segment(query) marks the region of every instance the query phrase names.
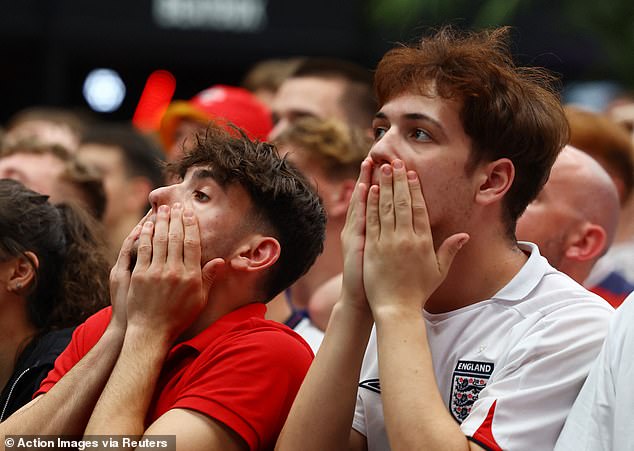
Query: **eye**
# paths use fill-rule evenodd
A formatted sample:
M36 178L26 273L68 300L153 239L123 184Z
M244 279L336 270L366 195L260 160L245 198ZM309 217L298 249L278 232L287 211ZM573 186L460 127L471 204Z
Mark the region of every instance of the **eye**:
M193 194L195 199L201 202L205 202L211 199L210 198L210 197L203 192L198 190L195 190Z
M387 129L388 128L375 126L373 129L374 139L376 141L377 141L383 137L387 131Z
M430 141L431 139L430 135L424 130L419 128L418 128L413 131L412 136L418 141Z

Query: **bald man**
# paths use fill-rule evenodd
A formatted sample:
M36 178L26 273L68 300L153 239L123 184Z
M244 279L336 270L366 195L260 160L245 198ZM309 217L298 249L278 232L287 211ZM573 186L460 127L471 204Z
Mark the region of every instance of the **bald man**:
M537 243L542 255L546 257L551 265L568 275L580 284L584 282L596 261L606 252L613 240L619 217L619 200L616 188L607 172L589 155L571 146L566 146L559 155L551 170L549 179L535 201L530 204L517 222L516 235L519 240Z

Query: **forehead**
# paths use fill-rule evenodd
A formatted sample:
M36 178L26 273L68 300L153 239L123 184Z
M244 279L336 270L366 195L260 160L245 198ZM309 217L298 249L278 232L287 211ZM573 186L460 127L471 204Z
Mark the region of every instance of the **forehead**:
M31 173L35 172L42 173L60 173L64 167L64 162L54 155L47 153L38 154L24 153L17 153L1 158L0 159L0 168L4 169L13 168L19 169L26 173Z
M115 146L104 145L95 143L85 143L87 144L82 144L78 150L78 159L83 162L103 168L109 167L122 166L122 162L121 149Z
M315 116L322 117L334 114L339 114L339 104L347 83L341 78L334 77L330 78L325 78L313 76L302 77L290 78L283 83L275 96L272 107L275 112L282 113L293 110L312 112Z
M434 94L424 95L410 92L406 92L393 97L380 108L378 115L385 115L389 118L399 119L406 119L417 114L422 114L431 119L438 120L442 119L449 120L453 122L459 121L459 116L462 105L462 102L452 99L447 99Z

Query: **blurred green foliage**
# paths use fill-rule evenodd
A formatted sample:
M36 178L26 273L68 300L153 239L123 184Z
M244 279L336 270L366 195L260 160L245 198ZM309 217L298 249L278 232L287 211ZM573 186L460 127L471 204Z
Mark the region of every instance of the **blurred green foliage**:
M589 37L600 46L611 72L616 79L625 85L634 88L634 0L439 0L367 0L370 26L374 28L399 32L448 23L457 23L464 27L481 28L502 25L514 25L517 19L525 12L543 9L550 11L556 10L557 17L561 17L561 23L556 23L557 27L572 35Z

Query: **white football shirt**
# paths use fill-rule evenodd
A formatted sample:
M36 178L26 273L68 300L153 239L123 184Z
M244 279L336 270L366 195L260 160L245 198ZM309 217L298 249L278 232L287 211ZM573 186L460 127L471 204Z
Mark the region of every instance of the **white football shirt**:
M530 253L528 261L508 284L490 299L445 314L431 314L424 312L436 379L443 399L464 433L485 448L519 450L548 450L553 448L568 413L601 347L613 309L609 304L549 265L532 243L521 243L522 249ZM369 451L390 450L384 424L378 368L376 334L373 329L362 367L353 428L366 436Z
M616 311L612 318L609 331L602 349L590 372L589 376L573 406L555 448L558 451L608 450L619 451L634 450L634 429L633 425L634 415L634 328L632 324L634 317L634 295L630 295Z

